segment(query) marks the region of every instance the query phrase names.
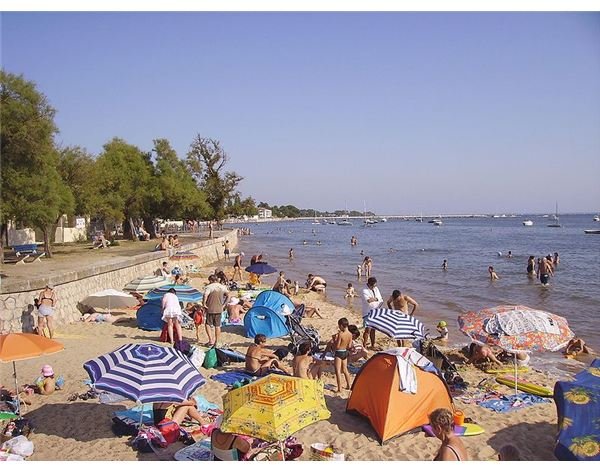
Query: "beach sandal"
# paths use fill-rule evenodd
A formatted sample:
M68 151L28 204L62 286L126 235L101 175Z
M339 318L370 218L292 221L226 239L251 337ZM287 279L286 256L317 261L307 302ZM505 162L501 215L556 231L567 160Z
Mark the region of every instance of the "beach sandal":
M71 395L67 398L67 401L71 402L75 401L79 398L79 394L77 393L75 393Z

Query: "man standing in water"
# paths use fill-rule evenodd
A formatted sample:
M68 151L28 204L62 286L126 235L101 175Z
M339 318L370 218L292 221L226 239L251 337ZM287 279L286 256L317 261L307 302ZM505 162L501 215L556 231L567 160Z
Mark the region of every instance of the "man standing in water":
M362 311L363 321L364 323L371 310L379 307L384 303L380 292L377 286L377 279L374 277L368 277L366 288L364 288L362 292L363 302ZM367 348L367 342L370 337L371 345L372 350L375 345L375 329L365 327L363 338L363 346Z
M547 286L549 282L549 277L553 275L553 269L546 257L542 258L542 259L538 269L538 276L543 286Z

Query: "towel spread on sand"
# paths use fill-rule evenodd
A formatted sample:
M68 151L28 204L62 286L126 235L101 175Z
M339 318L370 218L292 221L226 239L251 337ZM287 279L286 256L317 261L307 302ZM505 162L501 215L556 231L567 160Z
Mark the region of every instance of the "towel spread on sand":
M552 401L532 394L521 393L516 395L504 396L498 399L490 399L477 403L481 406L500 413L504 413L535 404L551 402Z
M245 380L251 380L254 376L244 371L240 370L233 370L235 371L230 371L216 374L211 376L211 379L225 384L228 386L232 386L236 382L241 382Z

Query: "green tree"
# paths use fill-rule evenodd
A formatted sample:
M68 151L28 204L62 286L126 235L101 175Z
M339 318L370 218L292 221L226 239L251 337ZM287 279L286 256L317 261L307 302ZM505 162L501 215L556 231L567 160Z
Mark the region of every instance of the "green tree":
M70 190L75 200L74 207L74 214L81 216L90 215L94 213L92 209L97 190L95 185L92 181L95 177L95 159L83 148L76 146L74 147L66 147L59 151L59 156L58 171L64 183Z
M212 218L220 220L225 217L225 210L229 199L235 195L237 185L244 178L232 171L224 171L229 159L228 155L221 146L219 141L214 139L206 138L197 135L193 142L187 155L187 164L193 175L206 195L207 202L210 205Z
M103 146L104 150L96 161L95 179L98 195L94 197L94 205L93 209L104 222L105 232L109 223L123 223L125 237L137 241L137 237L134 233L134 221L147 215L153 198L153 169L149 155L144 153L138 148L119 138L114 138Z
M2 232L6 232L8 220L14 220L24 225L38 227L43 233L45 251L48 257L52 257L50 242L51 229L61 215L72 211L74 202L72 194L62 181L57 170L59 159L54 143L54 136L57 130L54 120L55 110L48 102L46 96L37 90L35 83L28 81L23 77L0 70L0 105L1 109L0 144L0 161L2 168L2 175L0 187L2 206L0 220Z
M156 155L156 175L159 194L154 197L158 200L156 204L156 214L162 218L200 219L209 217L210 209L206 201L206 196L198 187L195 180L184 161L179 158L167 139L158 139L153 141Z

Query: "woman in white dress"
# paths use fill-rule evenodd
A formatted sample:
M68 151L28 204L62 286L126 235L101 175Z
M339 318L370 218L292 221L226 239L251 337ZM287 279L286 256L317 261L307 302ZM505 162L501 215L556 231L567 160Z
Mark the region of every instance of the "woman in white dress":
M183 314L175 289L171 288L163 297L162 302L162 309L163 313L162 320L166 322L169 340L171 344L175 344L174 333L174 327L175 327L177 338L180 342L182 339L182 331L180 323Z

